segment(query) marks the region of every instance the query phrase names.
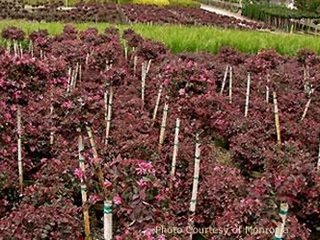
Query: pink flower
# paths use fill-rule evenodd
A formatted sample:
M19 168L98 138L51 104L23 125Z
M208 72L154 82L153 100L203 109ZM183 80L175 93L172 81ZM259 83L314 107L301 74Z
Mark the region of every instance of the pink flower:
M65 102L61 105L65 108L70 109L72 106L72 102L71 101L67 101Z
M114 195L113 201L115 205L120 205L124 202L123 201L119 194L118 193L115 197Z
M185 94L185 89L181 89L180 88L179 93L180 96Z
M110 188L112 185L112 183L108 180L106 178L103 184L105 188Z
M138 165L138 167L136 169L138 175L143 175L148 173L153 174L154 174L154 170L152 164L153 163L147 162L140 162Z
M142 232L146 238L146 240L153 240L154 239L152 235L153 235L154 231L154 230L149 228L143 231Z
M94 204L99 201L102 201L104 199L102 197L96 194L92 194L94 195L90 195L89 198L89 202L92 204Z
M84 180L85 174L80 168L76 168L74 171L74 175L80 180L82 180L80 181Z
M138 186L141 188L148 186L148 184L145 180L141 179L138 181L137 182Z
M164 235L160 235L157 239L158 240L166 240L166 237Z

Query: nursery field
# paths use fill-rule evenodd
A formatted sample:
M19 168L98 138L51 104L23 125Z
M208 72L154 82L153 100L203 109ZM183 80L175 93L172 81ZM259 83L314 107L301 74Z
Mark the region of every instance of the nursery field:
M212 53L216 53L223 47L229 46L245 53L257 53L262 49L274 49L279 53L283 55L294 55L302 49L307 48L319 54L320 54L320 37L293 34L261 32L247 30L243 31L232 29L223 29L214 27L202 26L160 25L136 24L131 25L116 25L121 31L130 28L140 34L144 37L161 42L167 46L173 53L186 52L199 52L203 51ZM61 34L64 24L60 22L42 22L19 20L2 20L0 23L0 31L9 26L15 26L21 28L28 34L39 29L47 29L51 35ZM103 32L106 27L111 25L107 23L99 23L88 22L84 23L73 23L78 30L84 30L93 25L99 32ZM4 41L0 37L0 41Z
M63 26L59 23L36 23L7 21L22 27L28 34L16 27L7 27L1 22L3 47L0 47L0 175L0 239L50 239L183 240L188 239L245 240L266 239L307 240L320 238L320 93L320 59L315 52L288 47L290 38L301 47L308 42L318 52L317 38L281 35L277 39L279 48L288 49L281 53L298 53L294 56L282 56L274 50L240 49L257 54L244 53L228 48L212 48L216 55L208 53L174 53L162 43L147 39L143 36L163 41L176 52L201 49L195 37L189 40L194 48L179 48L176 40L192 28L131 25L134 30L121 26L121 30L101 24L88 28L90 23ZM213 37L225 30L198 28ZM238 32L239 36L251 37L255 38L251 32ZM173 40L162 36L171 31ZM198 41L205 37L199 34ZM52 37L49 33L60 33ZM31 31L40 27L44 30Z

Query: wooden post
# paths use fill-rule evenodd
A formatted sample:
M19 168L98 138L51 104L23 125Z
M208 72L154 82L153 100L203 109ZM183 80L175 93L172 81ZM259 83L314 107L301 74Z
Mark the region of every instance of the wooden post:
M266 102L269 103L269 98L270 92L269 94L270 90L268 85L270 81L270 75L271 74L267 73L267 77L266 92Z
M152 119L152 124L153 126L156 119L158 108L159 106L162 93L163 85L162 87L162 83L159 88L157 97L155 106Z
M162 146L164 142L165 136L165 131L167 122L167 118L169 105L168 100L169 102L169 98L170 97L166 96L166 100L163 110L163 114L161 126L159 141L159 153L161 150Z
M315 89L311 89L309 92L309 99L305 107L301 118L300 121L303 121L306 116L308 110L311 103L312 97L311 97L314 90Z
M275 90L273 93L274 110L275 117L275 121L277 137L277 142L280 147L281 144L281 135L280 126L279 113L277 100L277 96Z
M220 90L220 95L222 95L225 87L226 81L228 74L229 69L229 65L227 65L225 70L224 77L222 83L221 92Z
M229 103L232 104L232 84L233 76L232 69L233 69L231 65L229 69L230 70L229 77Z
M174 143L173 154L171 170L171 176L173 177L175 175L176 163L177 155L178 151L179 137L180 121L179 117L178 119L177 117L176 122L175 132Z
M282 222L280 223L276 229L275 234L274 240L282 240L283 238L285 227L286 220L288 211L288 204L286 203L282 203L280 206L280 210L279 214L281 218Z
M21 126L21 108L18 104L17 109L17 125L18 143L18 168L19 178L20 194L23 194L23 171L22 154L22 143L21 139L22 135Z
M194 175L193 180L192 195L190 203L190 208L191 216L189 219L189 225L192 230L193 227L193 222L194 224L193 218L195 214L196 209L196 205L198 189L199 180L200 170L200 146L199 135L197 132L196 137L196 143L195 156ZM192 240L193 234L194 233L190 233L190 240Z
M247 85L246 97L245 108L245 117L249 116L248 115L249 105L250 89L251 76L249 72L248 74Z
M89 208L87 194L87 187L85 183L84 179L81 179L81 184L80 182L81 190L82 201L83 211L84 222L85 238L87 240L91 240L90 222L89 215ZM78 127L77 131L79 132L78 143L78 152L79 162L79 166L82 172L85 173L85 167L84 158L82 154L84 148L82 135L80 133L81 131Z

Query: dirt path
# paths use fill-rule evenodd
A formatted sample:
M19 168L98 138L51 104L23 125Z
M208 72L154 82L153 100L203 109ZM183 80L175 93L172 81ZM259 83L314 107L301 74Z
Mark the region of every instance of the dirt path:
M225 15L227 16L236 18L240 20L244 20L250 22L256 22L252 20L245 17L241 16L241 14L234 13L230 11L224 9L218 8L214 6L209 5L201 4L201 9L211 12L213 12L221 15Z

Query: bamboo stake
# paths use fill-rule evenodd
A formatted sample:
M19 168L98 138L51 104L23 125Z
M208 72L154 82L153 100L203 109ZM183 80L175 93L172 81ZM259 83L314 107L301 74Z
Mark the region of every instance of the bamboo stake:
M113 89L111 86L110 90L110 94L108 104L107 110L106 131L106 135L105 146L107 146L109 141L110 136L111 120L112 111L113 97Z
M174 143L173 156L172 160L171 173L172 178L175 174L176 164L177 155L179 146L178 147L179 141L179 135L180 123L180 119L178 118L177 117L176 122L175 132Z
M14 56L17 57L17 44L14 40L13 44Z
M40 59L43 59L43 50L40 49Z
M228 74L229 69L229 65L227 65L225 71L223 80L221 89L220 94L221 95L222 95L225 87L226 81Z
M270 93L269 94L270 91L269 86L268 85L270 81L270 76L268 72L267 77L266 92L266 102L269 103L269 101L270 95L269 97Z
M280 126L279 113L277 100L277 96L275 90L273 93L274 110L275 117L275 121L277 137L277 141L278 145L281 145L281 135Z
M141 73L141 98L144 106L145 94L145 84L147 67L147 63L145 61L143 64L142 62Z
M125 60L127 61L128 59L128 48L126 45L124 49Z
M67 89L67 93L71 92L70 91L70 86L72 79L71 80L72 76L72 70L69 66L68 73L68 78Z
M105 201L104 204L104 239L112 240L112 204L111 202L107 200L107 192L105 188L104 187L104 182L103 173L100 164L96 164L97 174L101 187L103 191ZM92 131L90 127L86 125L86 128L91 146L94 158L98 160L98 154L94 140Z
M87 53L85 61L85 65L87 69L87 67L89 62L89 58L90 54L88 53Z
M275 234L274 240L282 240L284 233L286 221L288 210L288 204L286 203L282 203L280 206L280 210L279 214L281 218L282 222L280 223L276 229Z
M146 67L146 75L149 73L151 65L152 60L150 59L148 62L148 63Z
M169 105L168 100L169 102L169 98L170 97L166 96L166 100L163 110L163 114L161 126L159 141L159 153L161 150L162 146L164 142L165 136L165 131L167 123L167 118Z
M104 203L104 239L107 240L112 240L112 202L110 201L105 200Z
M302 116L300 120L301 121L303 121L306 116L307 112L311 102L312 98L310 97L306 105Z
M162 93L163 88L162 83L159 88L157 97L155 106L152 119L152 126L153 126L156 119L157 113L159 106Z
M134 62L134 70L133 68L134 72L134 76L136 76L136 72L138 57L136 56L135 55L133 60Z
M91 147L94 159L99 159L97 150L94 139L92 131L90 127L88 126L86 126L86 130L89 138L89 140ZM100 185L102 190L103 190L104 196L106 196L106 191L104 187L104 179L102 170L100 164L94 163L96 168L96 172L99 182Z
M22 195L23 191L23 171L22 154L22 143L21 138L22 134L21 127L21 108L18 104L17 111L17 124L18 142L18 168L19 178L20 192Z
M34 56L33 43L30 39L29 46L29 52L30 52L32 59Z
M245 117L247 117L248 116L249 104L250 91L251 75L252 74L248 73L247 86L246 98L245 107Z
M22 58L23 55L23 49L21 43L19 43L19 53Z
M50 145L53 145L54 139L54 134L52 130L50 132ZM50 116L52 120L52 117L54 109L52 104L51 102L50 109Z
M232 101L232 79L233 81L232 77L233 79L232 68L233 70L232 66L230 66L229 71L230 71L229 76L229 102L231 105Z
M83 211L84 222L85 238L87 240L91 240L90 222L89 215L89 208L87 194L87 187L84 181L84 179L81 179L81 184L80 182L82 199ZM84 150L83 139L81 134L79 134L78 141L78 150L79 162L79 166L82 172L85 173L85 167L84 158L82 154L83 150ZM77 131L79 132L81 131L78 127Z
M198 189L199 180L200 170L200 146L199 135L197 132L196 137L196 141L195 156L194 175L193 180L192 195L190 203L190 208L191 216L189 220L189 225L191 228L192 229L193 227L193 219L196 209L196 205ZM192 239L193 235L192 231L191 231L190 235L190 239Z

